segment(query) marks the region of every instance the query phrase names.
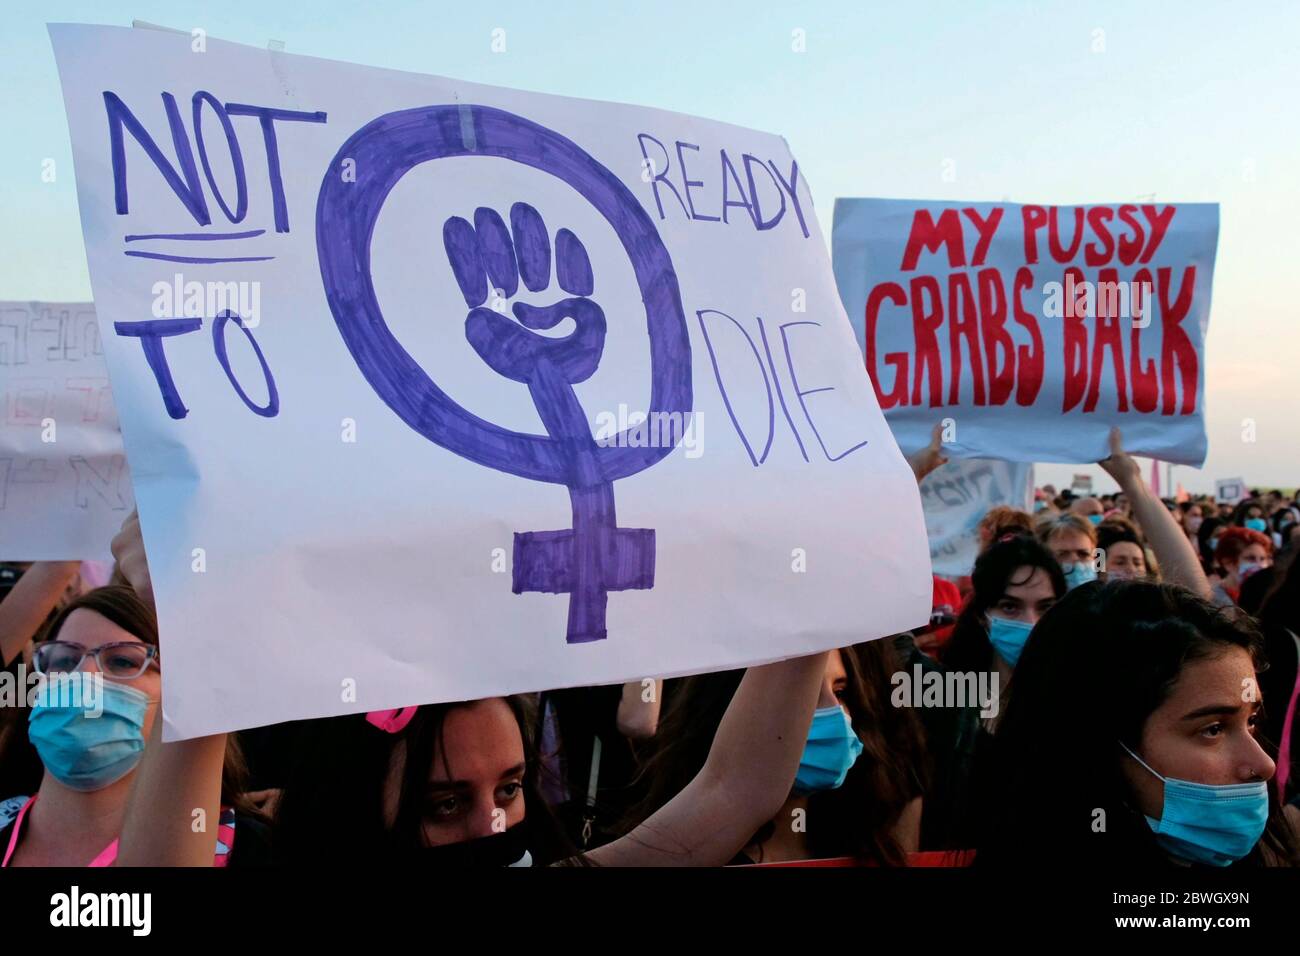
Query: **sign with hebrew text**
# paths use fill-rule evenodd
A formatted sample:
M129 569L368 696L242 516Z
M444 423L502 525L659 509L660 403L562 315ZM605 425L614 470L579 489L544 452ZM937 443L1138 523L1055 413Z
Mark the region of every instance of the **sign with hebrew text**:
M111 540L133 506L132 490L93 304L87 303L0 301L0 399L3 403L3 420L0 424L0 561L108 559Z
M1029 510L1033 491L1033 464L993 460L970 459L953 459L927 476L920 486L934 574L957 579L970 573L980 549L979 524L992 507L1007 506L1023 510Z

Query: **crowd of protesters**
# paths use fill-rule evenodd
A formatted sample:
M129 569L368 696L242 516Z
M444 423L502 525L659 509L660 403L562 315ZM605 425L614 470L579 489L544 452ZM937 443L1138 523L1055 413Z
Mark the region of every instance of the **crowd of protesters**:
M786 865L829 860L848 865L1013 866L1052 855L1095 866L1286 866L1300 864L1300 782L1296 770L1300 645L1300 508L1292 494L1263 490L1230 507L1204 497L1160 498L1146 485L1117 432L1103 466L1120 490L1096 497L1039 489L1029 510L995 507L980 522L981 548L968 577L936 580L931 624L916 631L745 670L406 708L294 723L171 743L161 743L160 691L165 669L143 541L134 515L114 540L112 570L66 561L0 567L0 655L6 675L43 674L43 694L0 706L0 848L4 866L208 865L263 866L401 859L436 865ZM103 678L98 714L51 693L61 680L90 674ZM995 687L991 698L899 695L900 684L922 678L938 687ZM918 480L944 460L936 442L911 460Z

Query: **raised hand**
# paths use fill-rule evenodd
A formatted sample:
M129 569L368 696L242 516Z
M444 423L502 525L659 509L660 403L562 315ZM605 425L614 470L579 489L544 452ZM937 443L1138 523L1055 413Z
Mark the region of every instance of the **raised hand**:
M133 510L111 542L111 551L117 562L119 570L143 602L150 607L154 607L154 594L139 521L138 512Z
M1110 456L1097 463L1112 477L1121 488L1126 491L1136 484L1143 484L1139 464L1125 451L1119 427L1112 427L1109 434Z
M937 423L932 430L931 440L930 444L907 458L919 485L926 476L948 462L948 458L943 454L942 445L943 423Z

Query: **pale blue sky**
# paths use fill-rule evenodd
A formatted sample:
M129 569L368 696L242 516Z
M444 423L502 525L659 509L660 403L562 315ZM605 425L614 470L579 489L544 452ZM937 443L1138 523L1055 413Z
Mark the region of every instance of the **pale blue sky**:
M1178 467L1174 476L1193 489L1210 489L1214 477L1244 476L1250 483L1293 486L1300 482L1298 310L1289 288L1300 199L1294 180L1300 148L1294 52L1300 39L1300 4L1179 2L698 2L442 3L437 0L356 2L61 2L47 0L9 8L0 37L0 109L8 134L0 158L0 204L7 227L0 239L0 299L82 299L91 297L76 208L68 135L46 22L128 23L135 18L256 45L281 40L288 51L554 93L629 102L683 111L783 134L804 168L826 231L836 195L1070 203L1122 200L1153 193L1162 200L1220 202L1222 221L1208 349L1207 412L1211 456L1203 472ZM1081 467L1040 468L1039 479L1060 482ZM41 182L41 163L49 157L57 162L57 182ZM505 30L505 53L490 49L493 29ZM1246 417L1255 420L1256 443L1241 441ZM806 52L792 51L793 30L806 33ZM946 159L955 163L955 181L942 178Z

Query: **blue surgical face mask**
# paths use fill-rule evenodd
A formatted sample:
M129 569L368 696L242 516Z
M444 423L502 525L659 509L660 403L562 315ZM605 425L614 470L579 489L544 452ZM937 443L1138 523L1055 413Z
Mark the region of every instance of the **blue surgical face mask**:
M1099 525L1103 519L1103 515L1094 513L1087 516L1088 520L1095 525Z
M1121 743L1124 750L1164 784L1162 813L1159 820L1146 817L1159 845L1170 855L1186 862L1225 867L1248 855L1265 832L1269 811L1269 799L1266 781L1231 785L1210 785L1164 777L1157 773L1130 749Z
M1062 565L1068 590L1072 590L1080 585L1094 581L1097 577L1096 569L1092 563L1081 562Z
M794 784L794 792L799 795L838 788L842 785L849 771L863 751L863 744L853 729L850 719L841 707L833 706L815 710L804 750Z
M989 616L989 639L997 653L1012 669L1016 666L1033 626L1029 623Z
M1248 529L1263 533L1267 530L1267 524L1265 520L1260 518L1251 518L1244 521L1244 526Z
M87 709L85 700L76 701L77 707L66 704L75 697L67 692L69 681L48 680L42 688L29 716L29 737L47 771L63 785L78 791L94 791L108 786L129 774L141 759L145 745L143 727L150 698L142 692L113 681L102 681L100 699L103 712Z

